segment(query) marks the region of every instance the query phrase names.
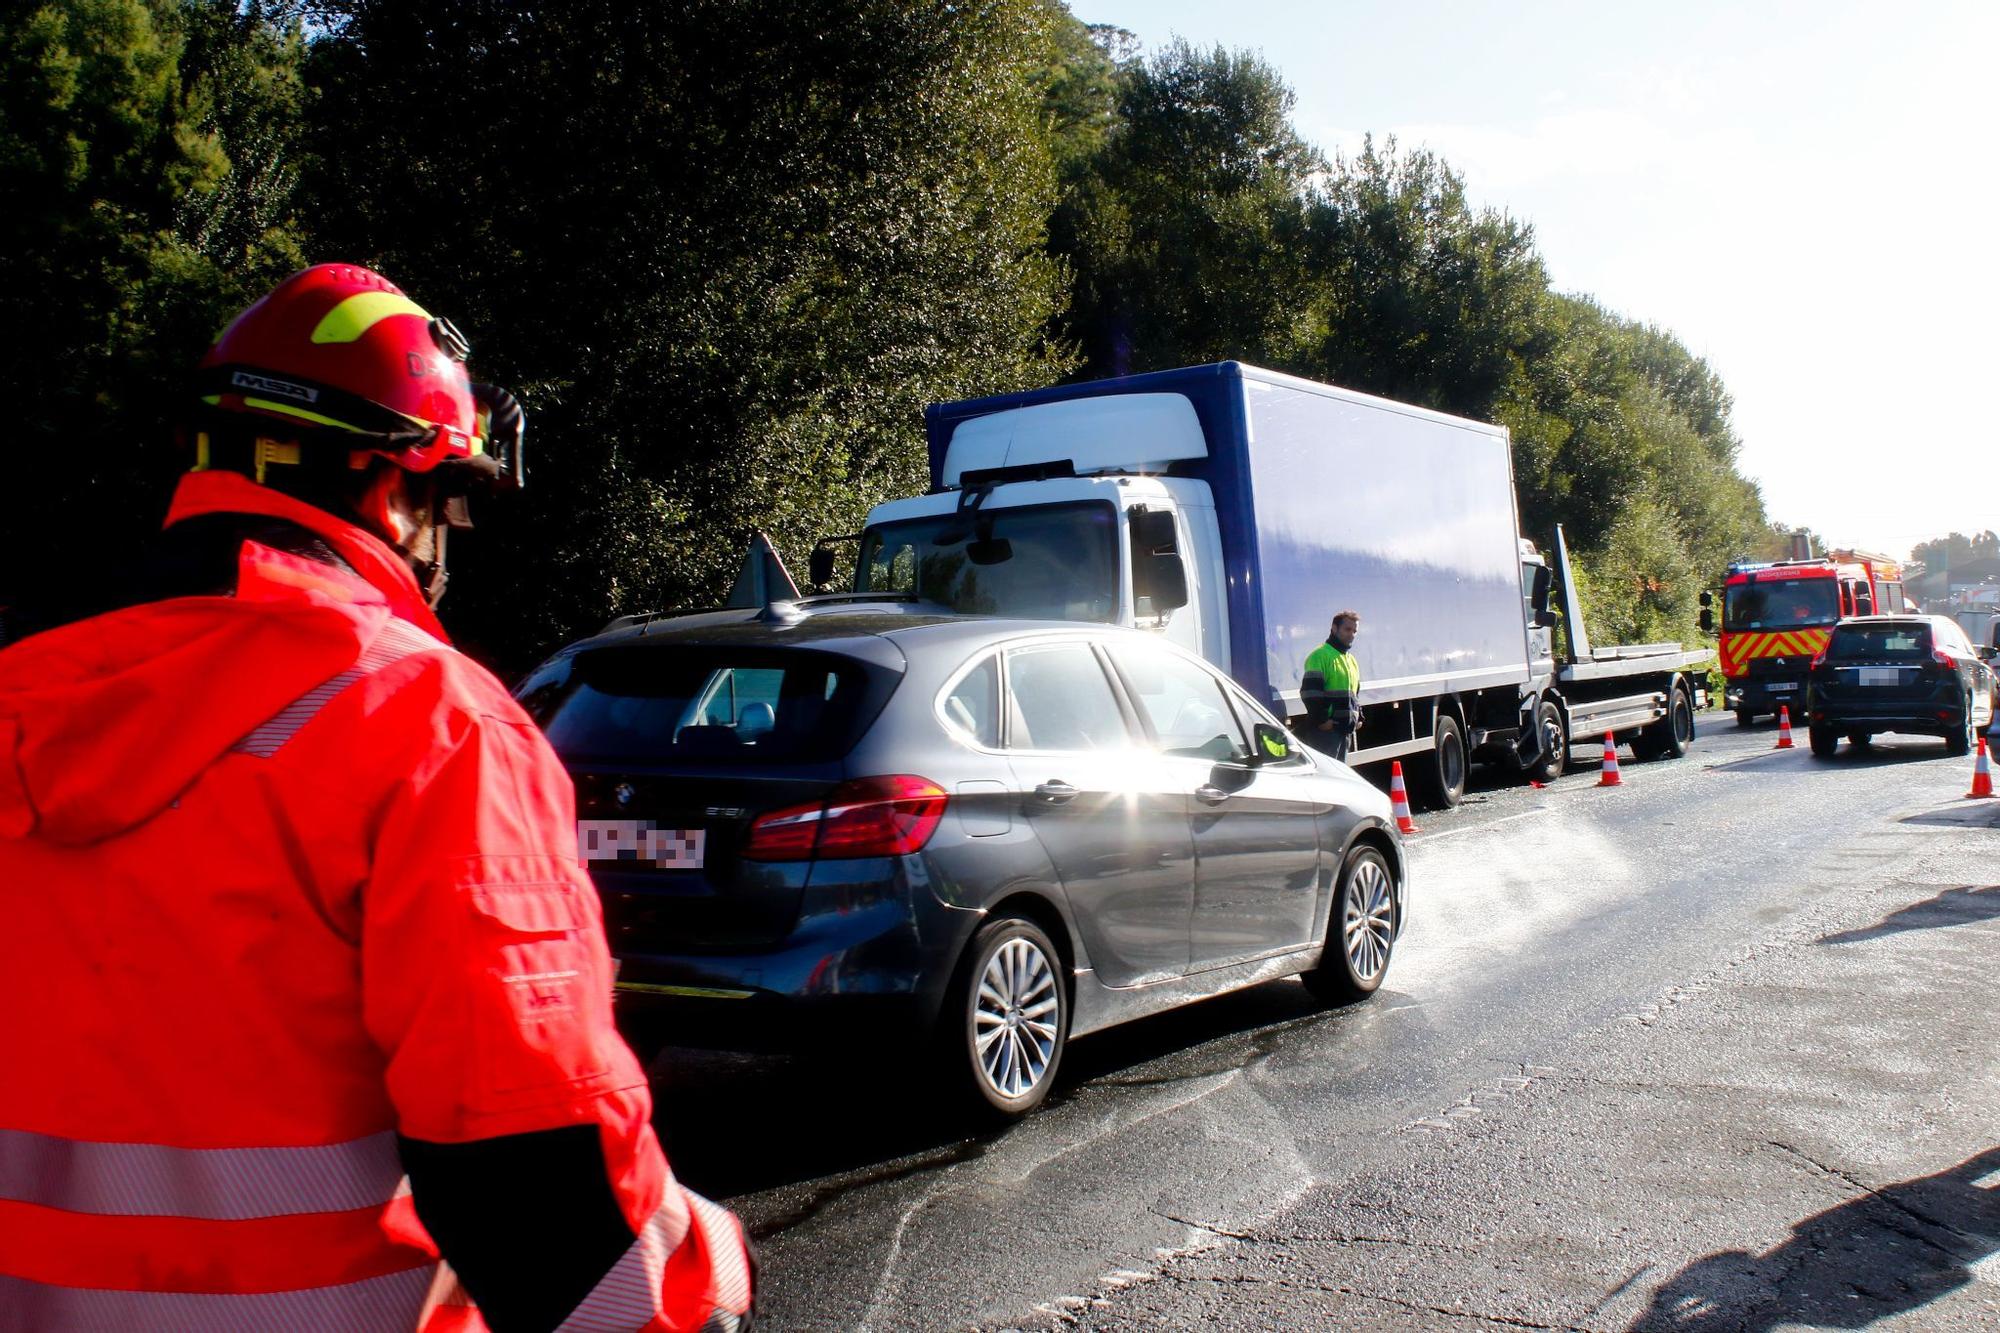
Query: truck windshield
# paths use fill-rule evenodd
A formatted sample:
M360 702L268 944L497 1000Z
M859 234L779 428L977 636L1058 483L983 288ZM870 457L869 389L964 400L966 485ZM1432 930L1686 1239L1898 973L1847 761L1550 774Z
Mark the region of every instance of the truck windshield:
M879 525L865 532L857 570L856 591L911 593L963 613L1103 622L1115 621L1118 613L1118 542L1116 509L1105 501L1084 502L993 510L980 513L975 534L972 521L950 514Z
M1771 629L1831 624L1840 618L1837 585L1833 578L1811 578L1757 581L1729 586L1726 591L1723 628L1729 630Z

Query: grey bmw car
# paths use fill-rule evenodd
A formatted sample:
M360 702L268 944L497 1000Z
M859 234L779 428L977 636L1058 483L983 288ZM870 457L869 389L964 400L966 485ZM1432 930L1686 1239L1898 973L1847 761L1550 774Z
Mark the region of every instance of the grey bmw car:
M1069 1039L1182 1003L1295 974L1328 1003L1364 999L1381 985L1406 914L1406 861L1385 796L1341 765L1300 746L1270 714L1210 665L1139 630L952 616L918 605L838 597L666 619L632 618L559 652L516 690L576 778L579 846L602 897L623 1006L648 1005L754 1044L923 1042L948 1080L994 1113L1022 1115L1046 1097Z

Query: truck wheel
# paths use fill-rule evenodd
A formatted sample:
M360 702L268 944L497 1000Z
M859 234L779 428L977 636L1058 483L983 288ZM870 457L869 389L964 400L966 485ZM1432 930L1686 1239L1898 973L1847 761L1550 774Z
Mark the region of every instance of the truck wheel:
M1463 731L1457 719L1450 714L1440 712L1435 725L1433 750L1413 764L1422 808L1434 810L1452 809L1462 802L1467 778L1468 763Z
M1671 692L1666 716L1643 729L1631 742L1635 756L1643 760L1653 760L1684 757L1691 748L1695 737L1695 721L1692 700L1683 683L1676 681Z
M1562 711L1552 702L1545 700L1538 706L1537 719L1544 741L1544 749L1541 758L1530 765L1526 771L1529 777L1539 782L1554 782L1567 770L1569 737Z
M973 938L947 999L939 1030L941 1071L970 1107L987 1118L1012 1119L1026 1114L1042 1103L1053 1085L1069 1032L1069 997L1063 983L1059 953L1044 931L1023 917L1006 917L986 924Z
M1378 989L1388 968L1398 927L1393 878L1381 851L1366 845L1356 848L1346 859L1330 914L1325 945L1319 964L1300 977L1311 994L1326 1004L1345 1004L1365 999Z

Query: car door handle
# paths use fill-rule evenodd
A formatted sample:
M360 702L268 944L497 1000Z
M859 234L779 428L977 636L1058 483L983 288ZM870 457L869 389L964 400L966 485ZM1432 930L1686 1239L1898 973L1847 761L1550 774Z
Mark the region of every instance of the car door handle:
M1194 794L1197 799L1208 805L1213 806L1219 805L1229 799L1229 793L1212 784L1204 784L1195 790Z
M1036 797L1045 803L1053 805L1066 804L1078 795L1078 789L1069 783L1059 780L1049 780L1034 788Z

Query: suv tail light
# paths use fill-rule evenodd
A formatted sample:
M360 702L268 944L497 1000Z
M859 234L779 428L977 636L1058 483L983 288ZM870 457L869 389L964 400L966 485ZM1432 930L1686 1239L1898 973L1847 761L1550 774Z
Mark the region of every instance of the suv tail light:
M1942 666L1955 668L1956 662L1954 658L1941 649L1934 647L1931 654L1933 661Z
M862 778L839 784L823 802L784 808L760 816L752 823L743 858L760 861L855 858L906 855L921 849L937 829L949 797L936 783L916 775Z

